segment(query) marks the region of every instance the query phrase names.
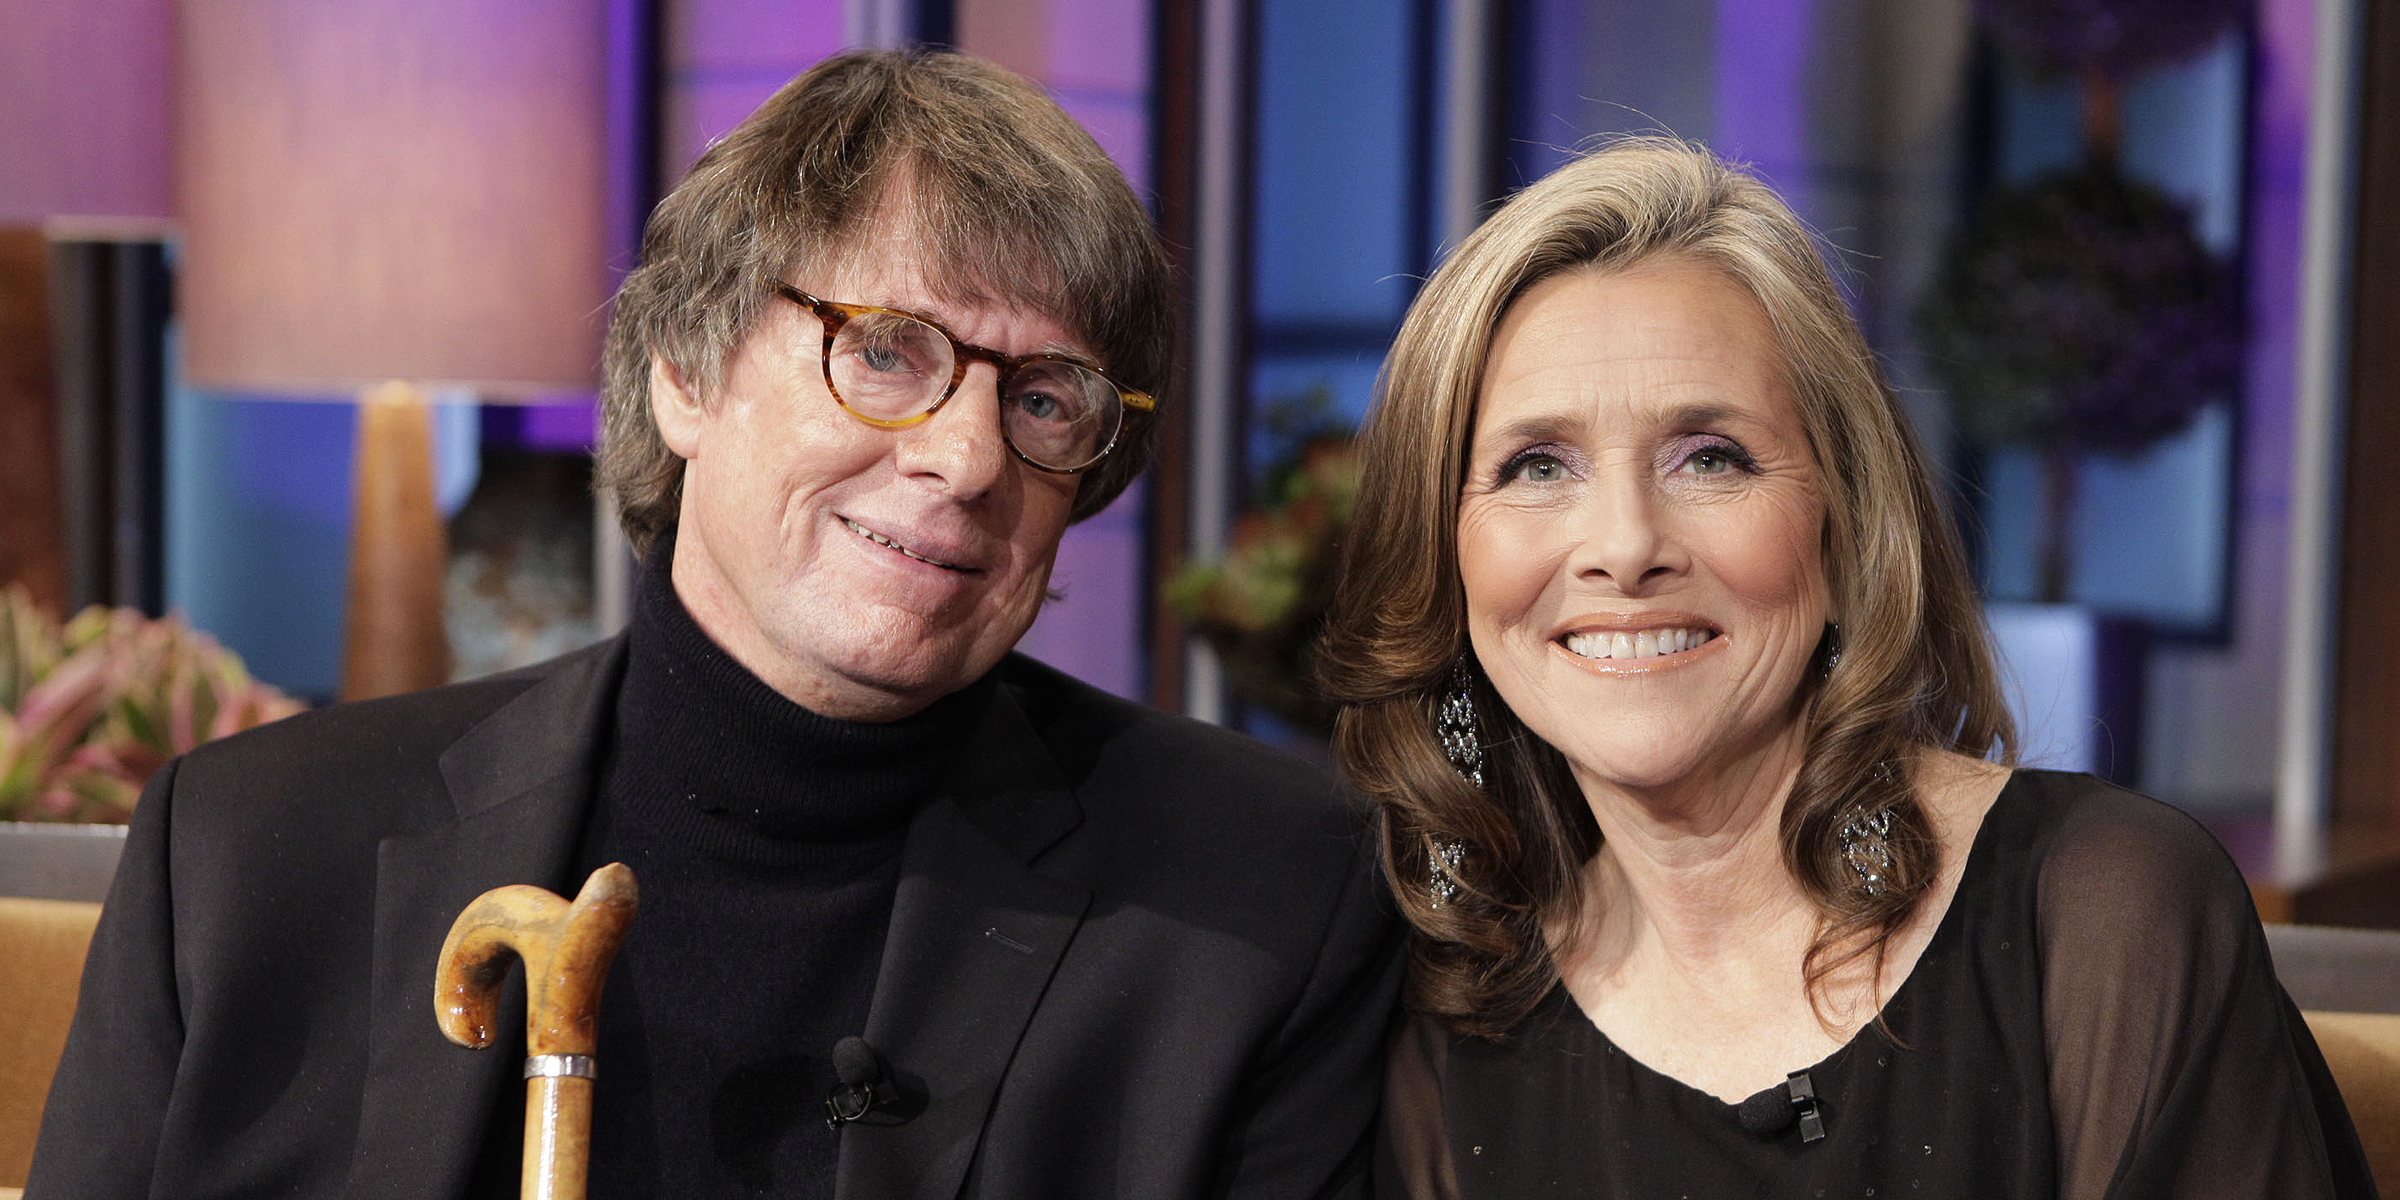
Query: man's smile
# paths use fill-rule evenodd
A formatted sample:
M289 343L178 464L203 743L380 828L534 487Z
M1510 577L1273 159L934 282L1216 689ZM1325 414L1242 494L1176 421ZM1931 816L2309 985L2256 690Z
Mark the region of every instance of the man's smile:
M974 568L959 565L918 553L894 539L874 531L846 517L837 517L846 528L863 538L879 545L896 551L909 558L948 570L965 573L975 572Z

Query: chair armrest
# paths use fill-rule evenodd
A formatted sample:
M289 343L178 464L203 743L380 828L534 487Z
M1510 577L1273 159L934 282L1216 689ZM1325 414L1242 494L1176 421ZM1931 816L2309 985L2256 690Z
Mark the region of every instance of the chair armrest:
M2380 1192L2400 1195L2400 1014L2308 1011L2304 1015L2347 1106Z
M76 1006L84 960L101 905L87 902L0 897L0 1185L21 1186L26 1177L43 1107ZM14 1193L13 1187L0 1192L0 1199Z

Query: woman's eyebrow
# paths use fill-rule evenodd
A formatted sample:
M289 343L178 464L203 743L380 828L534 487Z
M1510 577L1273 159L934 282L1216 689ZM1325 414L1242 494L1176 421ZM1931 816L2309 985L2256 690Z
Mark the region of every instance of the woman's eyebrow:
M1512 447L1526 443L1557 439L1568 435L1580 428L1581 422L1573 418L1558 414L1536 414L1517 418L1485 432L1493 443L1506 443Z
M1687 430L1727 426L1745 426L1755 429L1772 423L1769 419L1757 412L1740 406L1710 403L1697 403L1676 407L1665 418L1677 428Z
M1683 406L1673 411L1669 420L1679 426L1695 426L1712 425L1739 419L1744 415L1732 407L1714 404L1693 404Z

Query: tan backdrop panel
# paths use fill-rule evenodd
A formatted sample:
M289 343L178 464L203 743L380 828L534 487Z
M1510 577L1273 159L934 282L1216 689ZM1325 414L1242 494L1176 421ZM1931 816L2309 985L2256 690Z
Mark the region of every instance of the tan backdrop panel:
M181 6L176 186L185 242L179 295L188 375L199 386L340 392L382 378L477 384L486 395L587 388L594 375L604 298L604 5L589 0L194 0Z

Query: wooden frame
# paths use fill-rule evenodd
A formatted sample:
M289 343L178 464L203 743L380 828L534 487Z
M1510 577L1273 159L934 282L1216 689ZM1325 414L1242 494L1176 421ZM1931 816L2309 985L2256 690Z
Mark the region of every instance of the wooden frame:
M2400 455L2400 8L2381 3L2363 5L2351 314L2337 608L2331 818L2334 827L2400 828L2400 476L2390 466Z

